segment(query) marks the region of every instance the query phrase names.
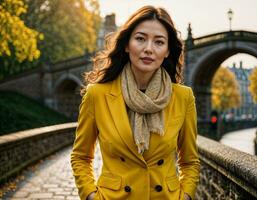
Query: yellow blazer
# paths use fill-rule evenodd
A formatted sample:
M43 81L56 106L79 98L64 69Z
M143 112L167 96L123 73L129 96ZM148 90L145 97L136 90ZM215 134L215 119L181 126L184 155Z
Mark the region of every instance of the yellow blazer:
M197 130L195 102L192 90L188 87L177 84L172 84L172 95L169 105L164 109L165 131L165 135L151 134L149 149L142 155L138 154L131 130L125 104L121 90L121 80L119 76L116 80L102 84L95 84L89 85L80 106L80 111L73 150L71 154L71 161L76 184L78 189L80 198L85 200L90 193L96 191L95 200L184 200L184 192L188 193L193 200L199 178L199 161L196 143ZM96 140L98 137L103 160L103 165L102 172L96 184L95 182L92 165ZM176 160L177 162L178 170L176 170Z

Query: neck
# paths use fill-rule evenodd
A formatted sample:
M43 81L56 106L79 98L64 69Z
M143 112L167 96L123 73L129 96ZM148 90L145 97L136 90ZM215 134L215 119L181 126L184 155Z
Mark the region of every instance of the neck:
M155 72L156 71L152 72L148 72L148 73L136 71L136 73L132 67L132 70L135 80L137 84L138 89L145 90L146 90L147 87L151 79Z

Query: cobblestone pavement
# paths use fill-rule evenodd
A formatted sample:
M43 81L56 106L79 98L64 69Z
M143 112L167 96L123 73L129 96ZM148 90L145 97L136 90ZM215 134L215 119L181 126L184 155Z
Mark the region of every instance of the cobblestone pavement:
M24 175L25 179L17 185L17 190L11 194L7 194L7 195L3 197L3 200L37 200L41 199L48 200L58 199L73 200L79 200L78 194L73 177L70 163L70 159L71 147L68 147L54 154L47 158L41 163L40 163L35 171L26 171ZM97 147L94 164L94 167L96 178L98 177L101 169L101 157L98 145Z

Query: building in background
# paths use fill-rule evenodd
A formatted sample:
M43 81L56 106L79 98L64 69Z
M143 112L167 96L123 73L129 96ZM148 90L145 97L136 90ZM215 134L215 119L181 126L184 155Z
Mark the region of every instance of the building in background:
M248 89L250 83L248 78L252 71L252 69L243 68L243 63L241 60L238 68L234 62L232 67L228 67L229 70L234 73L238 82L242 101L241 106L238 108L231 109L226 113L228 113L232 114L231 118L235 119L235 120L252 119L257 119L257 104L253 102L253 99Z
M114 32L116 31L118 27L116 26L115 13L113 13L109 15L106 15L101 26L99 33L97 42L97 46L98 50L104 49L103 48L105 44L105 36L109 33Z

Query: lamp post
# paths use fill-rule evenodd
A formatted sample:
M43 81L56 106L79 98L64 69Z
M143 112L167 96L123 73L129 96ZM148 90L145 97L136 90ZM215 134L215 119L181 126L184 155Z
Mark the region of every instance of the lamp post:
M227 13L229 21L229 31L233 30L232 29L231 26L231 22L233 17L233 13L234 14L231 8L230 8L228 12Z

